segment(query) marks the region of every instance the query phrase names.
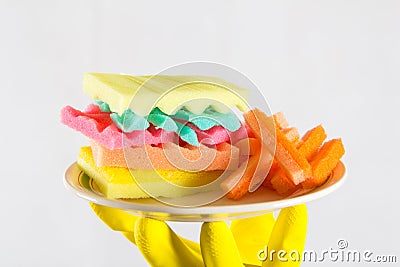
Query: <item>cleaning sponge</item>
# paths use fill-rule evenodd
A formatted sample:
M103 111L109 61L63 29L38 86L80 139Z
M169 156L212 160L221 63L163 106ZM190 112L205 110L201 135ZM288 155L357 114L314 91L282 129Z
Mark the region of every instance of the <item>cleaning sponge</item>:
M88 94L95 100L101 100L109 104L111 111L121 114L129 108L135 113L144 116L150 113L153 108L157 107L165 113L171 115L182 107L196 114L202 114L207 107L211 106L216 110L223 113L227 112L231 108L236 106L243 111L249 110L246 101L248 95L248 91L238 86L221 79L213 77L195 76L166 76L162 75L148 76L134 76L119 74L93 73L84 74L83 91Z
M100 167L105 166L111 166L128 168L125 156L135 160L129 160L129 168L133 169L154 170L152 169L163 170L175 170L179 168L189 171L197 171L201 170L208 171L214 170L237 169L239 162L239 149L227 143L223 143L216 145L215 149L202 145L198 147L189 146L181 147L173 143L164 144L163 147L145 145L138 147L133 147L122 149L118 149L110 150L91 140L91 146L95 164Z
M134 178L136 176L146 183L146 188L150 188L154 198L160 196L167 197L179 197L184 196L188 191L175 186L173 191L169 187L165 187L165 182L160 182L156 175L162 176L167 181L180 186L189 187L196 187L197 192L202 192L203 188L199 186L208 184L218 178L224 171L213 171L189 172L177 170L163 170L159 171L149 170L130 170L126 168L112 167L97 167L94 161L91 149L90 147L82 147L79 153L77 162L81 169L93 179L100 190L107 198L129 198L133 199L140 198L149 198L149 196L139 187Z

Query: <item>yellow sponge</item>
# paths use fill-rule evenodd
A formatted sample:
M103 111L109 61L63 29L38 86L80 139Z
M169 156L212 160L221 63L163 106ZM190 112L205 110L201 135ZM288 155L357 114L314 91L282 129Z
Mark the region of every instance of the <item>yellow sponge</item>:
M147 76L132 76L120 74L92 73L84 74L83 91L88 94L93 100L101 100L109 104L111 111L121 114L129 108L138 115L147 115L155 107L157 107L167 114L174 114L180 107L185 107L192 112L196 114L201 114L209 105L218 111L224 113L228 112L233 107L237 107L244 112L248 110L248 106L246 102L249 91L219 78L199 76L167 76L163 75Z
M91 149L90 147L82 147L79 153L77 162L81 169L93 179L103 194L109 198L123 198L132 199L149 197L137 184L133 176L136 176L146 183L146 188L150 189L154 197L162 196L165 197L179 197L184 196L187 191L175 186L174 190L166 189L165 184L157 179L157 174L166 180L179 186L194 187L207 184L218 178L224 171L212 171L190 172L175 170L130 170L126 168L114 167L97 167L94 161ZM201 187L195 192L201 192Z

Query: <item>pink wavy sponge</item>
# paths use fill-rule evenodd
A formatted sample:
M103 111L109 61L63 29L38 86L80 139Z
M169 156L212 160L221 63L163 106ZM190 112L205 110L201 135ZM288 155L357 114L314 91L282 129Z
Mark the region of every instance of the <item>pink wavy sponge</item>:
M140 130L127 133L121 131L114 123L110 117L108 112L102 112L98 106L91 104L82 112L70 106L64 107L61 111L61 122L66 125L80 132L104 147L110 150L119 149L124 147L141 146L144 144L155 145L167 143L177 140L178 136L175 132L163 130L152 125L146 130ZM187 124L196 131L199 142L208 145L214 145L226 142L233 143L250 135L250 131L247 127L243 125L236 131L231 133L221 126L215 126L208 130L204 131L200 131L197 127L189 123Z
M124 133L114 124L109 115L109 113L101 112L98 106L92 104L83 112L75 109L69 106L64 107L61 111L61 122L66 125L82 133L89 138L95 141L105 147L111 150L128 146L140 146L144 144L158 144L172 141L176 136L176 132L168 132L161 129L156 129L153 125L146 130L142 131L134 131L130 133Z

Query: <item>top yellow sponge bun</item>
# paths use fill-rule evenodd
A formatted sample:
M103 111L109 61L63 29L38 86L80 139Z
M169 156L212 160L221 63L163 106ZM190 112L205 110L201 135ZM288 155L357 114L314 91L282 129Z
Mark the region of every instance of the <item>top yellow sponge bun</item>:
M167 76L163 75L147 76L133 76L121 74L91 73L85 73L83 81L83 91L89 95L92 99L106 102L112 111L121 114L129 108L138 115L146 116L153 108L157 107L167 114L173 114L178 110L183 107L196 114L201 114L209 105L218 111L224 113L228 112L230 108L235 107L244 112L248 110L247 100L249 91L219 78L202 76Z

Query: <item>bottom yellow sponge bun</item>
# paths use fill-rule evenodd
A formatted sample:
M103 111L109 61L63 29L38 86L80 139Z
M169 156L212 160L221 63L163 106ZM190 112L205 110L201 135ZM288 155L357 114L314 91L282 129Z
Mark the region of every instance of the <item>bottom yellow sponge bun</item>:
M126 168L116 167L100 167L96 166L90 147L82 147L79 153L77 162L81 169L94 180L100 191L108 198L120 198L129 199L146 198L151 197L139 187L134 178L136 176L141 178L152 193L154 197L180 197L185 195L186 190L176 187L172 190L164 188L165 182L160 182L158 177L161 176L166 180L179 186L194 187L207 184L218 178L224 171L211 171L189 172L178 170L130 170ZM203 189L200 187L198 193Z

